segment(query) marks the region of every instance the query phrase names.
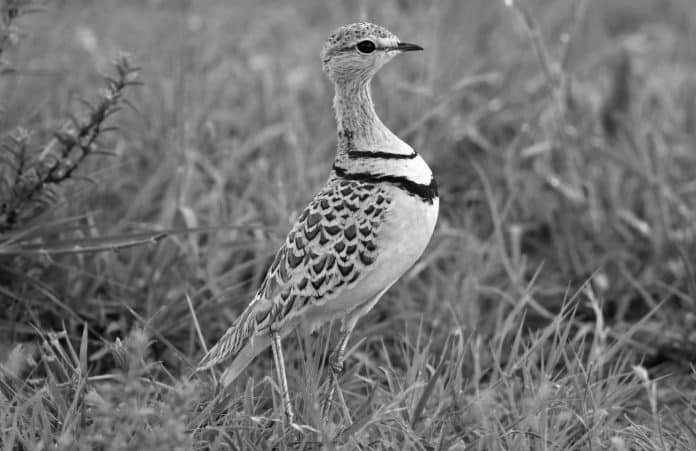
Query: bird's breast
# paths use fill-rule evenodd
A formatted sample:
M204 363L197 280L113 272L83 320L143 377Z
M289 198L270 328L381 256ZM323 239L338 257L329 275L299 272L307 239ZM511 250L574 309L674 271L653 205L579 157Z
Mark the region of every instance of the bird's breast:
M430 202L397 188L389 187L392 197L392 201L379 237L381 252L376 263L381 266L387 266L386 271L391 272L390 276L397 279L413 265L424 252L432 236L439 212L439 200L436 196Z

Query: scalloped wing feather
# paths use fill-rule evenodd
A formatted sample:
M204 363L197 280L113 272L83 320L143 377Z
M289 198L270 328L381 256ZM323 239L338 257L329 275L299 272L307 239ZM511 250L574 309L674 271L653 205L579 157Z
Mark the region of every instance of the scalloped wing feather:
M327 184L302 212L274 259L263 282L252 301L219 341L202 359L196 371L200 371L244 353L239 363L233 361L233 380L253 358L270 344L268 340L254 338L269 337L271 330L280 330L289 319L301 317L304 307L327 304L345 290L356 285L375 261L379 252L377 238L390 202L381 186L371 183L331 178Z

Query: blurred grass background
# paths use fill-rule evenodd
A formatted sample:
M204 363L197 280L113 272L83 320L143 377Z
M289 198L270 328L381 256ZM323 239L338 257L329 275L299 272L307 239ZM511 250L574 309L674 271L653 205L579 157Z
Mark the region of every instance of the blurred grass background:
M19 126L32 131L29 150L40 161L53 133L84 108L79 99L94 100L121 51L140 67L140 85L124 93L132 105L110 119L119 131L103 135L101 147L114 155L89 155L73 178L57 185L51 203L0 232L0 339L6 368L20 351L43 364L17 363L2 385L7 408L2 435L5 449L39 449L53 443L60 449L164 449L204 447L212 429L219 449L289 445L286 436L252 418L273 417L270 358L259 358L248 373L256 381L229 399L187 379L192 365L203 353L187 295L208 345L218 338L250 299L292 221L325 180L334 154L335 126L331 108L332 88L321 72L317 54L329 31L342 24L364 19L384 25L405 40L423 45L425 52L396 59L376 78L372 92L382 120L429 161L441 187L441 216L428 252L360 324L344 385L351 408L365 410L366 423L350 431L345 447L369 449L376 439L415 449L544 449L537 435L564 449L693 449L696 434L674 418L693 418L696 280L693 271L696 156L696 8L691 0L527 1L506 6L502 1L409 0L325 2L141 0L99 1L46 1L44 12L21 17L19 42L1 55L16 69L0 75L0 134L11 137ZM310 402L318 394L302 348L319 350L323 339L291 338L288 352L291 382L304 406L304 421L323 431ZM102 242L163 230L168 237L151 244L102 252L65 252L65 243ZM583 390L621 397L622 402L560 396L567 382L600 371ZM394 413L381 407L398 401L428 414L430 423L392 426ZM507 385L506 370L523 372L522 385ZM144 423L137 412L142 405L156 410ZM447 356L449 369L434 371L441 356ZM46 385L50 394L36 405L36 394ZM568 413L587 419L572 426ZM540 363L551 355L558 368ZM299 448L312 441L306 430ZM126 431L106 440L110 429ZM145 376L169 388L142 382ZM33 245L49 252L28 252Z

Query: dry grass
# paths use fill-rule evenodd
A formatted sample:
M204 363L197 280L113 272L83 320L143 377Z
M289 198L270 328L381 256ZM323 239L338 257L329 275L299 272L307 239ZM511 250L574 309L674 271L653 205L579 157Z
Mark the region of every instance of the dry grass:
M454 1L325 2L140 0L112 2L47 1L43 13L16 17L0 31L0 50L9 70L0 75L0 129L5 145L0 163L0 343L0 439L3 449L303 449L544 450L696 450L694 347L696 281L693 268L696 155L696 13L688 1L525 2ZM376 80L373 93L382 119L430 161L441 187L442 212L434 238L424 257L358 326L341 385L352 419L344 418L337 407L329 419L320 418L329 330L316 337L294 336L287 340L286 357L298 428L285 431L269 354L261 355L230 393L218 393L207 376L190 377L192 366L203 353L196 321L207 344L219 337L257 288L271 257L295 216L326 178L334 147L331 89L320 70L318 49L332 27L367 18L426 48L426 52L395 60ZM105 100L103 74L119 77L111 62L127 51L143 85L123 87L124 108L107 119L98 139L67 176L38 186L46 196L7 223L8 206L18 199L11 187L17 163L6 158L21 147L28 163L39 164L89 121L91 108ZM12 7L36 2L3 0L3 15Z

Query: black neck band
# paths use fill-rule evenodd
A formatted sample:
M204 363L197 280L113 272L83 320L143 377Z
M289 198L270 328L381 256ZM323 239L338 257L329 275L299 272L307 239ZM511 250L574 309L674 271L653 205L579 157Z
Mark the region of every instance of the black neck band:
M430 203L438 196L437 185L433 177L428 185L417 183L403 176L386 175L382 174L377 174L366 172L347 172L346 169L334 164L333 169L338 177L349 180L363 181L373 183L387 182L396 186L412 195L419 197L423 200Z

